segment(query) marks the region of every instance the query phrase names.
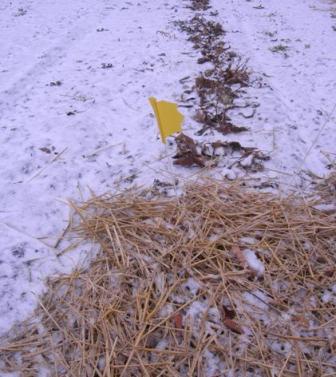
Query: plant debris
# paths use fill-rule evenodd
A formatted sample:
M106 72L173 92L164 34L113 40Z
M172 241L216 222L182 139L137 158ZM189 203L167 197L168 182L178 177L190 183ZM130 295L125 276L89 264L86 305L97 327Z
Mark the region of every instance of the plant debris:
M197 142L190 137L182 133L175 138L177 148L177 152L173 158L175 159L174 163L178 165L192 167L190 166L209 167L217 166L221 158L228 156L231 157L235 154L236 160L231 166L237 165L246 170L254 171L259 171L263 170L263 166L262 162L269 160L269 156L264 154L255 148L243 147L240 143L235 141L229 142L216 141L214 142Z
M209 4L209 0L191 0L191 4L190 9L194 10L195 11L205 11L211 8Z
M323 201L327 204L336 205L336 165L334 164L333 163L331 173L325 178L324 179L320 179L316 182L319 195Z
M188 34L188 40L193 43L193 47L203 55L198 60L199 64L210 63L211 67L199 74L192 88L186 89L181 97L182 107L193 108L198 97L197 109L194 116L194 120L203 126L196 133L197 137L215 131L223 135L249 131L248 127L234 124L229 114L232 110L252 108L251 114L245 115L239 111L239 115L246 119L254 117L256 110L257 104L246 103L242 102L242 96L244 92L244 88L250 85L250 73L247 67L247 63L227 45L223 39L225 32L220 23L208 19L201 13L197 13L191 20L176 22L182 31ZM226 157L234 157L234 161L227 158L225 167L231 168L236 165L246 171L255 172L263 170L263 162L271 159L255 148L244 147L238 142L196 142L188 136L182 134L176 138L177 150L174 163L178 165L186 166L211 167L218 166L219 161ZM191 9L198 11L205 11L204 7L208 7L209 1L192 1ZM186 85L191 77L187 76L181 79L180 83ZM197 98L191 94L195 91L197 94ZM211 12L212 16L216 16L216 12Z
M101 66L102 69L109 69L114 67L115 66L111 63L102 63Z
M177 165L186 166L191 166L196 165L203 168L206 164L204 157L199 153L196 142L190 137L182 133L175 138L177 147L177 151L174 157L175 161L173 162Z
M194 183L186 187L184 194L173 198L152 197L151 192L128 192L120 195L95 197L81 205L71 204L75 212L71 222L72 230L80 240L91 241L100 245L100 251L90 265L66 275L55 277L49 281L49 286L34 317L13 330L10 341L2 339L0 350L0 372L18 372L20 376L31 377L44 373L49 376L113 377L144 376L272 376L331 376L336 374L335 341L336 294L336 228L335 213L327 214L315 209L316 202L294 197L284 198L248 191L239 182L229 187L213 180L199 184ZM255 277L245 265L243 251L253 249L257 261L264 266L264 274Z
M62 84L63 83L59 80L54 81L50 82L50 84L48 85L53 86L61 86Z
M198 94L199 100L199 108L194 119L203 125L202 129L198 132L199 136L210 130L215 130L225 135L231 133L236 133L247 131L247 127L233 125L228 111L242 107L245 108L251 106L250 104L243 105L239 105L236 100L240 98L242 88L248 86L250 81L250 74L247 67L247 62L232 51L230 47L223 42L222 37L225 33L221 25L200 15L196 15L188 22L180 22L179 25L181 29L189 35L189 39L193 44L195 49L199 50L203 56L197 60L199 64L212 63L213 67L200 74L196 79L194 88Z

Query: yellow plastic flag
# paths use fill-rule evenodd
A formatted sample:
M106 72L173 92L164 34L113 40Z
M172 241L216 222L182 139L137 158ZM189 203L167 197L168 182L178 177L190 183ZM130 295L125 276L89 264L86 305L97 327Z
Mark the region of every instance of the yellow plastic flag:
M184 119L184 116L178 111L177 104L165 101L157 101L157 99L153 97L150 97L149 100L153 108L156 117L160 132L162 141L164 143L166 143L166 138L176 132L181 132L181 126Z

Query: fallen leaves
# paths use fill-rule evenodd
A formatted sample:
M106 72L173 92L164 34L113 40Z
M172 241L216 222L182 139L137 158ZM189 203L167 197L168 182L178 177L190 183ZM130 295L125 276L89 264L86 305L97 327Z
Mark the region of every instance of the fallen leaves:
M234 245L231 250L234 255L239 262L243 269L247 267L247 263L245 255L241 249L238 245Z
M252 110L248 116L238 112L244 119L251 118L256 114L257 104L242 100L245 92L244 88L250 86L250 72L247 66L247 61L237 54L231 48L223 39L225 32L221 24L213 20L209 20L198 12L191 20L177 23L181 30L189 35L188 40L193 43L193 47L203 55L198 60L199 64L209 63L213 66L205 70L198 75L193 86L183 92L189 95L193 92L197 93L199 101L194 120L202 125L196 134L198 137L208 133L212 134L216 131L223 135L246 132L250 129L243 125L238 125L233 122L230 115L230 110L251 108ZM212 143L206 142L197 142L185 135L176 138L177 150L174 163L186 167L196 166L200 167L217 166L219 161L226 157L235 157L225 163L225 167L230 168L237 166L245 171L256 172L263 170L263 162L271 158L255 148L245 147L236 141L230 142L217 141ZM192 4L191 9L199 11L207 10L209 1L195 0ZM187 102L190 98L181 97L182 102ZM188 77L181 79L181 83L185 84ZM186 104L185 107L193 107L194 105Z
M227 318L226 320L225 318L223 322L225 326L235 333L240 335L244 333L244 332L240 325L235 321L231 319Z
M200 51L203 56L197 60L199 64L212 63L213 68L207 70L202 73L196 78L194 88L198 95L199 99L199 105L198 114L195 119L204 125L199 132L200 135L209 130L215 130L225 135L231 133L235 133L247 131L248 127L237 126L232 122L228 113L231 110L242 106L236 103L237 99L241 97L241 88L248 86L250 79L250 73L247 67L247 61L243 61L241 57L232 51L230 47L221 38L225 33L221 25L216 22L208 20L204 17L197 15L188 22L180 23L180 28L189 35L189 40L194 43L194 48ZM242 107L251 106L248 104Z
M233 310L228 308L227 306L223 305L222 308L222 319L225 326L233 332L240 335L244 333L243 329L242 328L236 320L233 319L236 317L236 312Z
M174 327L177 329L182 329L183 327L183 318L181 313L177 313L173 318Z
M177 152L174 157L176 165L187 166L191 166L196 165L200 167L205 167L205 162L202 156L198 153L196 144L193 139L186 135L182 133L175 138L177 146Z
M196 166L200 167L213 166L217 166L221 158L229 156L236 155L235 163L230 166L237 165L245 170L258 171L263 169L262 161L268 160L270 158L255 148L245 147L238 142L234 141L230 142L214 141L216 142L197 142L190 137L182 133L175 138L177 148L177 152L173 158L175 159L175 164L187 167Z

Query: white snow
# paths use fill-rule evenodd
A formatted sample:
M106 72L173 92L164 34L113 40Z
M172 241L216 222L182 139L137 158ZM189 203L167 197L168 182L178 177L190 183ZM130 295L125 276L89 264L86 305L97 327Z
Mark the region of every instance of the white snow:
M168 345L168 344L167 340L163 339L161 340L160 340L156 346L156 349L160 350L164 350Z
M188 309L185 316L186 318L190 317L194 323L196 320L200 320L201 318L208 309L208 303L206 302L198 301L194 301L188 308Z
M193 296L197 295L198 292L200 288L200 284L194 279L192 278L190 278L181 286L185 289L190 292Z
M321 298L324 303L330 303L334 305L336 305L336 285L332 285L334 286L326 287L325 291L324 289L322 295L322 297Z
M244 256L249 267L254 271L260 276L264 274L265 268L262 262L257 257L254 251L253 251L249 249L245 249L244 251L243 249Z
M210 377L214 377L219 375L219 373L221 373L225 366L223 362L221 362L220 358L213 353L206 350L203 355L204 358L206 363L206 375Z
M240 240L240 242L245 244L252 245L253 245L257 243L257 240L253 237L241 237Z
M262 83L257 81L254 89L248 89L251 103L257 101L260 105L255 116L250 119L239 118L240 124L250 127L251 131L241 135L240 140L271 153L272 161L266 166L270 170L276 170L279 181L284 181L288 184L302 183L299 172L303 169L310 170L321 177L327 173L327 166L335 157L336 133L334 132L336 116L336 58L334 20L331 16L332 9L336 6L329 2L316 0L302 0L298 1L288 0L212 0L212 6L220 12L218 17L227 33L226 38L234 49L249 60L248 65L258 77L263 77ZM271 52L275 47L281 45L288 49L284 52Z
M252 292L245 292L243 296L246 303L256 308L261 309L264 311L268 309L268 305L267 304L269 300L265 294L260 291L256 290Z

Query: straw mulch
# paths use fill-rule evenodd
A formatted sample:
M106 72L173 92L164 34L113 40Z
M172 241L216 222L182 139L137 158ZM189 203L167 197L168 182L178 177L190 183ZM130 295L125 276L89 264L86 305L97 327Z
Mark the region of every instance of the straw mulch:
M336 169L334 169L326 178L319 182L317 186L320 197L327 203L332 203L336 204Z
M44 375L101 377L160 376L278 376L326 377L336 375L336 228L335 215L316 210L313 204L297 198L280 199L271 195L251 192L236 184L228 187L212 182L188 186L182 196L173 198L149 198L148 194L131 192L117 196L95 197L81 206L74 206L75 212L73 226L80 238L99 243L102 250L88 268L54 278L49 284L49 290L42 299L34 320L23 324L12 340L0 348L1 371L21 371L22 377L37 376L39 370L49 371Z

